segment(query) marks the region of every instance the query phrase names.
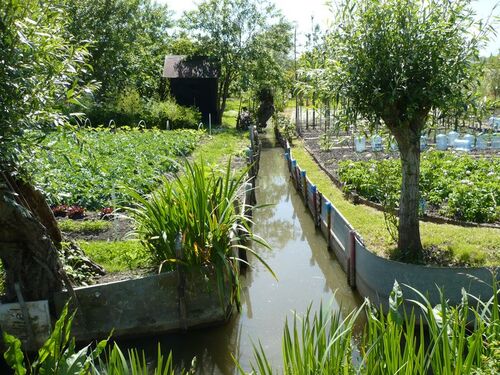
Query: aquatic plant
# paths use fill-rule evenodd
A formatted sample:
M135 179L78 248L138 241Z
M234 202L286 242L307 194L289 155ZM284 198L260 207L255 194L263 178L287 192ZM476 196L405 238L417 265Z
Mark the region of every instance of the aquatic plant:
M159 271L172 270L179 266L183 267L187 271L201 272L210 278L215 274L220 294L225 292L227 282L235 294L231 296L235 301L239 300L238 258L234 250L241 248L251 253L272 272L259 255L249 247L242 244L240 240L250 240L267 246L263 240L251 232L251 219L245 215L246 206L240 206L239 199L245 192L248 168L235 174L231 169L231 159L227 163L224 173L208 170L203 160L192 162L186 160L179 173L171 181L165 178L160 188L146 198L135 192L129 193L135 200L136 206L127 209L134 221L136 234L148 251L152 263L159 267ZM238 245L231 244L231 236L237 240Z
M30 362L31 357L26 356L21 349L21 340L4 332L3 337L7 349L4 354L5 359L16 375L23 375L27 374L36 375L145 375L153 374L158 375L188 374L192 371L183 370L175 373L171 352L167 357L162 354L160 346L158 344L158 355L153 370L147 361L144 352L139 353L138 349L132 349L124 353L115 342L111 348L107 349L109 339L100 341L93 348L91 344L80 349L76 348L75 339L71 337L71 327L75 313L69 314L67 303L50 336L43 345L32 362Z
M329 313L321 310L313 315L309 308L304 317L294 317L293 326L285 325L282 344L283 362L283 373L292 375L329 374L408 374L485 374L500 372L500 322L498 280L493 285L493 296L484 302L464 291L461 303L457 306L450 306L442 294L440 305L432 306L425 296L413 288L406 286L419 296L419 301L412 300L413 308L408 312L408 307L404 308L402 290L396 281L389 300L389 309L386 314L376 309L367 301L360 307L342 319L339 311ZM252 374L276 374L268 360L265 351L260 344L254 347L254 361L252 365ZM354 321L364 310L367 315L367 324L358 345L353 339ZM353 350L358 347L361 361L353 361ZM246 374L240 366L240 374Z

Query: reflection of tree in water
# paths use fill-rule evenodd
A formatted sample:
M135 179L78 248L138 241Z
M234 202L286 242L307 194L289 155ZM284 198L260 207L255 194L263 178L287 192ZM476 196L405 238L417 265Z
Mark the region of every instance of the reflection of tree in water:
M303 199L296 194L292 199L292 203L294 207L294 211L298 213L297 215L303 235L303 239L306 240L311 250L310 266L317 264L325 278L324 291L335 293L335 298L339 305L344 316L357 307L362 303L360 296L355 292L348 286L345 273L342 269L336 257L332 251L328 251L326 239L323 236L319 228L315 228L313 218L308 207L304 205Z
M280 203L289 202L293 187L289 184L288 172L285 167L281 153L275 150L271 152L264 150L263 160L257 182L257 195L258 205L262 205L271 204L268 206L255 209L254 218L258 230L258 234L268 242L272 246L273 250L278 250L284 247L287 242L296 239L298 234L293 223L294 218L286 217L282 217L283 214L279 212L280 207Z

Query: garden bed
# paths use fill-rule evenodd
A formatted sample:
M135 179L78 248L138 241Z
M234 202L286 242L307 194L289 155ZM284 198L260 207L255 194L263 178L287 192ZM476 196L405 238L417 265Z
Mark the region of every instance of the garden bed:
M476 223L492 223L494 228L499 226L500 211L496 202L500 201L500 153L490 150L467 153L433 151L431 148L421 154L421 169L422 215L423 219L440 223L447 223L470 226ZM381 203L387 204L387 200L392 201L392 206L396 206L399 200L400 172L399 152L388 152L355 152L352 147L346 145L326 150L322 148L318 137L304 137L304 145L318 163L346 193L350 193L355 201L359 195L361 203L368 204L377 209L383 209Z

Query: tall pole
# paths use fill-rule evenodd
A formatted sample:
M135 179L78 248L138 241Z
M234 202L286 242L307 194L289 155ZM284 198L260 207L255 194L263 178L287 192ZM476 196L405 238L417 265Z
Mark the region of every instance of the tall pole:
M294 36L294 58L295 78L295 83L296 85L298 80L297 67L297 28L295 25ZM295 115L296 131L300 136L299 119L298 95L296 91L295 96L296 105L295 110Z

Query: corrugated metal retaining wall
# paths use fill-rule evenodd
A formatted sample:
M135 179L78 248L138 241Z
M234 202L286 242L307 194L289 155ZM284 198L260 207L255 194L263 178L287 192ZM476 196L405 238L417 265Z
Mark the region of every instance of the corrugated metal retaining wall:
M327 198L321 193L307 176L307 172L301 168L293 157L292 152L286 140L277 132L278 140L285 149L285 157L290 173L293 184L304 199L304 203L309 209L317 226L327 240L329 250L333 251L346 274L349 285L357 290L364 297L368 297L375 305L387 308L389 295L396 279L400 284L409 285L428 297L429 301L434 305L440 303L440 296L439 287L443 290L445 298L452 304L459 304L462 298L462 289L484 301L492 297L493 271L485 267L471 268L433 267L398 262L382 258L367 249L353 227ZM405 299L418 299L418 295L409 288L405 288L404 293ZM500 273L496 271L496 279L500 281Z

